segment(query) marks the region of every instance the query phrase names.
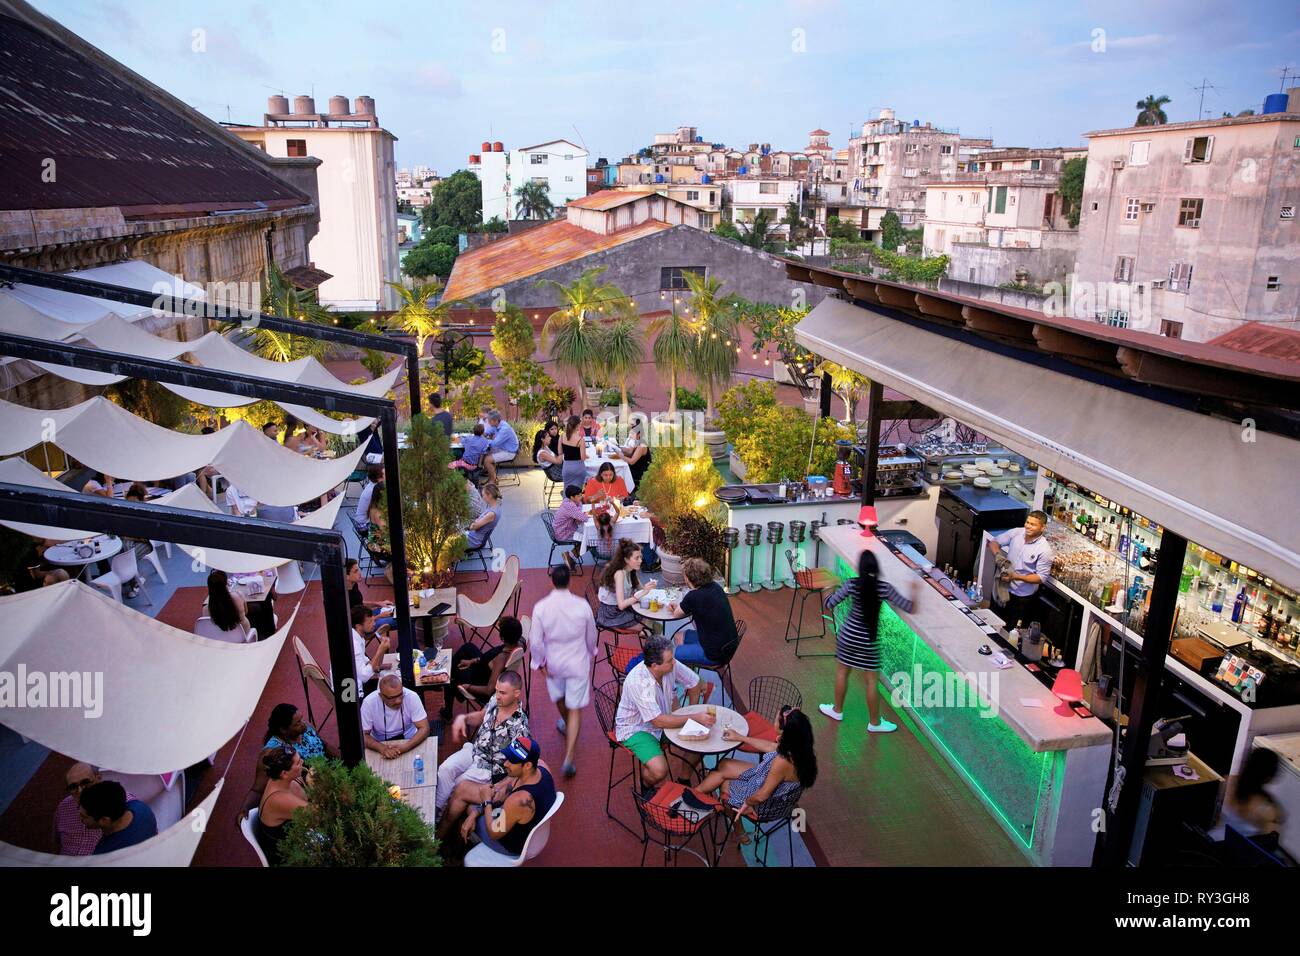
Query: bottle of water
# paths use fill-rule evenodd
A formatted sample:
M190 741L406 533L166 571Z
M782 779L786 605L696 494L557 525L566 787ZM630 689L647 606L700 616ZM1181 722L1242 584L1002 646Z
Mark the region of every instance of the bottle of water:
M423 786L425 783L425 775L423 759L421 755L417 755L414 762L415 786Z

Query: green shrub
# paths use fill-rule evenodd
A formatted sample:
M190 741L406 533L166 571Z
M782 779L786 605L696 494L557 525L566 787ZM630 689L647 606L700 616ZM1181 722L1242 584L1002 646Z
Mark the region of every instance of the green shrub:
M678 386L676 391L677 397L677 407L679 411L704 411L707 407L706 400L697 392L683 386Z

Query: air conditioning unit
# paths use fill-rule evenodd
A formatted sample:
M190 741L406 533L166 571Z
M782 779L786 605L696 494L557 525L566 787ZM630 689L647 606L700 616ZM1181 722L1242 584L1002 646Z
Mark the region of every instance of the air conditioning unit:
M1112 158L1111 164L1112 168L1118 170L1124 168L1125 164L1125 160L1120 157Z

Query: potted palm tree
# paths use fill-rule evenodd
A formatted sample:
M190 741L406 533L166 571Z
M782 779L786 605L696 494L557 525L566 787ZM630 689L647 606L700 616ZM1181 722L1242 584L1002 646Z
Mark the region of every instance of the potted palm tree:
M604 328L601 336L598 366L602 375L618 385L620 400L620 422L626 423L631 415L628 394L628 379L638 373L644 357L644 346L640 324L635 314L625 314L616 318Z
M716 424L716 403L718 394L728 386L738 362L740 328L739 321L730 301L719 296L721 284L717 279L704 277L694 272L685 272L684 277L691 292L690 306L696 331L695 342L690 354L689 368L705 393L706 403L705 417L700 437L709 449L712 458L717 460L727 456L727 437Z
M600 321L608 314L622 314L628 307L626 297L616 285L598 281L605 267L584 270L578 279L567 285L551 280L542 280L537 285L554 287L559 295L560 307L548 317L542 331L542 346L555 362L558 370L569 373L576 379L578 388L575 394L585 395L589 382L594 383L600 367L600 351L603 332Z
M657 317L650 323L649 330L654 337L652 352L657 372L668 388L669 407L665 416L656 415L654 421L657 443L671 444L671 433L679 428L677 402L679 377L689 372L695 336L688 315L678 311L675 298L671 313Z

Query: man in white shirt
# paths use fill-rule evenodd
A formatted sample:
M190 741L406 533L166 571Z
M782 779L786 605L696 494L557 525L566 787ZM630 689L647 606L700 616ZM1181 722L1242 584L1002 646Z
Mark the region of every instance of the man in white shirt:
M356 677L362 693L369 693L375 686L375 675L382 665L384 655L389 652L389 642L387 638L381 639L374 653L368 655L365 647L376 630L373 612L370 608L363 606L356 606L351 609L352 633L351 631ZM383 634L387 635L389 628L385 627Z
M384 469L382 465L370 465L367 471L367 479L359 497L354 513L354 521L362 528L366 530L369 526L369 511L373 498L373 493L376 485L384 479Z
M988 545L995 556L1005 547L1010 565L1009 586L1010 598L1005 607L1007 629L1014 627L1021 621L1028 625L1036 618L1038 606L1037 593L1043 580L1047 578L1050 572L1054 554L1043 533L1047 523L1047 517L1042 511L1032 511L1026 518L1023 528L1011 529L995 536Z
M643 646L643 660L629 672L624 682L615 719L615 736L619 743L630 751L642 763L642 784L650 793L669 777L670 767L660 745L663 729L683 727L690 719L711 728L717 719L703 712L690 718L673 714L676 685L686 689L689 704L700 704L711 686L702 682L695 673L674 659L674 643L661 635L647 640ZM687 759L693 765L699 764L700 756L692 753Z
M531 667L544 675L549 695L560 713L556 728L566 736L566 750L563 766L564 777L572 777L576 772L574 760L580 727L581 710L589 704L592 666L597 642L597 630L591 607L587 600L569 591L570 575L568 567L560 564L549 571L554 590L534 606L530 639Z
M378 689L365 697L359 708L366 749L378 751L385 759L392 759L419 746L429 735L430 730L428 717L419 695L414 691L403 687L400 677L395 674L387 674L380 678Z

